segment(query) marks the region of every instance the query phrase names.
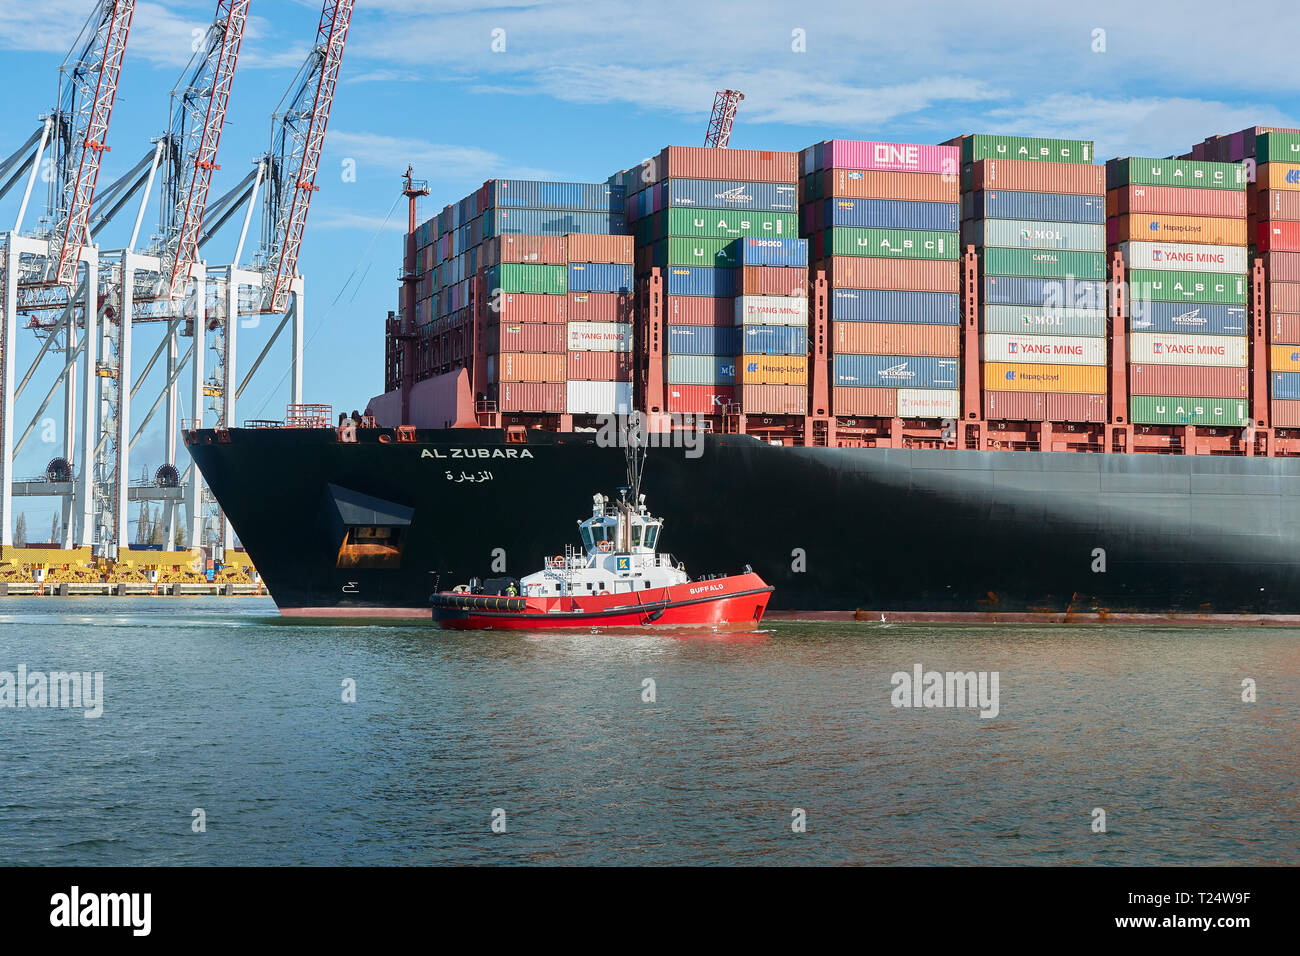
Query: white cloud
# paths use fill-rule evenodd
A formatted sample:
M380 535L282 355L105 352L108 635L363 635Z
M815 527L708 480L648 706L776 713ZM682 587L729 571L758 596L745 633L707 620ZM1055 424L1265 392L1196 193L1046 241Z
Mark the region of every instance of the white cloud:
M384 217L332 210L319 210L312 218L311 227L317 229L346 229L372 233L381 231L388 232L404 233L407 225L404 208L399 216L396 212L386 219Z
M444 182L480 183L494 177L533 179L551 178L552 174L546 170L518 165L494 152L473 146L437 143L422 139L367 132L357 132L331 128L327 138L327 149L331 155L344 159L355 159L359 166L380 167L395 177L404 173L408 164L415 165L416 175Z

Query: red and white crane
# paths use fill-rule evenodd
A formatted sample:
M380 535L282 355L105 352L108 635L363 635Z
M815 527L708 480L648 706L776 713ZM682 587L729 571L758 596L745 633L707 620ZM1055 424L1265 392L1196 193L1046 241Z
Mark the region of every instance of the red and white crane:
M739 102L744 99L744 94L738 91L728 89L716 92L709 125L704 143L704 147L728 148L735 117Z

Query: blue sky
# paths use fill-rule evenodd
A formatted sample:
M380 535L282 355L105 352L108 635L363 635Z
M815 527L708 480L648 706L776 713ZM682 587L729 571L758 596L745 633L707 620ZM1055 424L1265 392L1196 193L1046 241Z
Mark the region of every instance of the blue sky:
M1040 2L766 2L493 2L489 0L358 0L300 264L308 282L305 399L351 409L382 389L383 319L395 307L405 204L398 198L399 176L409 161L433 191L421 205L421 222L491 177L600 180L669 144L700 144L716 88L744 90L732 146L795 150L834 137L935 143L971 131L1095 139L1098 157L1179 153L1206 136L1257 124L1296 125L1300 118L1300 72L1292 47L1300 30L1300 5L1265 1L1242 13L1221 2L1093 2L1052 9ZM215 0L141 1L137 8L100 184L131 166L167 124L167 94L185 67L194 34L212 19ZM270 116L313 39L320 4L309 0L254 0L212 194L233 186L268 142ZM93 4L88 0L0 1L0 80L10 95L0 98L0 155L16 148L55 99L58 66ZM287 396L282 348L240 400L239 417L281 417ZM32 440L17 465L19 475L39 473L58 448ZM161 464L161 433L137 445L133 475ZM20 429L49 385L38 378L19 406ZM267 322L242 337L240 353L251 360L269 331ZM49 525L50 508L24 501L34 537ZM233 230L205 249L211 263L233 253ZM137 332L138 363L148 357L156 340ZM17 356L21 375L35 348L24 339ZM121 246L123 234L98 235L103 247ZM148 387L137 402L137 417L153 403ZM0 201L0 224L12 220L13 207Z

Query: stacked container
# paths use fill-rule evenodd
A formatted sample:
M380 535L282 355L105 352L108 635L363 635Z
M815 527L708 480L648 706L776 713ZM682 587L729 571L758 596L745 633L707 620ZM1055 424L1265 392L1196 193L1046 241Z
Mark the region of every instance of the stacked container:
M807 308L759 301L760 297L786 300L806 296L807 248L798 240L797 157L792 153L668 146L655 157L623 175L629 184L628 212L636 242L635 262L638 278L659 267L664 278L665 376L668 412L713 415L738 402L746 413L805 414L807 406ZM748 360L746 347L762 347ZM771 318L799 325L757 321Z
M959 214L958 149L948 146L830 140L813 145L802 151L802 229L809 239L816 268L827 275L832 359L832 413L841 417L957 418L960 414L959 369Z
M567 410L570 414L626 414L632 410L633 286L633 237L571 236L568 243Z
M1105 185L1103 168L1093 164L1092 142L1019 137L972 135L961 138L963 201L962 244L975 246L979 262L979 298L984 414L988 420L1072 422L1105 422L1107 417L1107 368Z
M1130 421L1135 424L1229 426L1244 425L1249 419L1248 328L1246 307L1248 299L1244 168L1239 164L1169 159L1129 158L1108 161L1107 171L1110 244L1121 253L1127 268Z

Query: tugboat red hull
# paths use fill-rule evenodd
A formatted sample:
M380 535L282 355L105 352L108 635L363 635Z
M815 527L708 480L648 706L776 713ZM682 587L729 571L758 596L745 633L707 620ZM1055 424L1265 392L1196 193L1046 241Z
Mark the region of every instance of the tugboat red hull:
M722 631L748 630L760 624L773 588L752 572L739 575L624 593L567 597L502 597L442 592L431 597L433 621L442 628L462 630L492 630L637 629L699 627Z

